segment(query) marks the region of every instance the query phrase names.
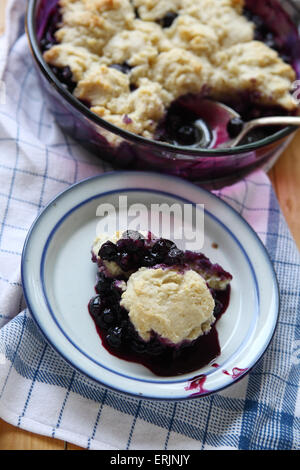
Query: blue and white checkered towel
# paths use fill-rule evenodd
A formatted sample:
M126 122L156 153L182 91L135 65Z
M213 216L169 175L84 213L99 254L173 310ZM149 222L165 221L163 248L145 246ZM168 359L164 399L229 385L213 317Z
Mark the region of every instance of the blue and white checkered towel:
M107 166L85 151L58 128L47 108L35 74L23 27L25 0L12 0L7 17L8 27L6 36L0 40L0 78L6 87L6 104L0 103L0 361L0 417L12 424L31 431L65 440L90 449L177 449L300 449L299 413L300 409L299 374L300 350L299 308L300 304L300 257L280 210L268 179L263 172L258 172L235 186L221 191L217 194L230 204L247 219L264 242L276 269L281 290L281 311L277 330L270 347L251 373L233 386L220 393L188 402L165 402L142 400L126 397L98 385L70 367L45 341L32 319L25 305L20 280L20 264L22 247L29 227L50 198L76 181L106 170Z

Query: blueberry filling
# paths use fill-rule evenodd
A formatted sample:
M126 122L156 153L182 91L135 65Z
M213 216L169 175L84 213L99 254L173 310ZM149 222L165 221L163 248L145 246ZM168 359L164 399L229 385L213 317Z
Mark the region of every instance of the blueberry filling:
M98 317L101 315L102 311L102 306L101 297L98 295L90 300L89 305L89 310L93 318L97 321Z
M122 344L123 330L121 327L116 326L116 327L108 329L108 335L107 333L106 339L109 345L113 348L120 348Z
M133 230L126 230L126 231L122 233L121 239L142 240L146 239L145 238L140 232Z
M228 134L231 138L234 138L238 136L242 130L243 128L244 123L242 119L237 117L230 120L227 126L227 130Z
M269 47L277 51L278 53L285 62L289 63L293 62L290 54L286 47L280 46L276 37L274 33L268 26L262 18L254 13L252 13L249 9L245 8L243 13L246 18L250 21L254 23L255 27L255 32L254 39L265 43Z
M177 17L178 17L178 14L174 12L167 12L165 16L160 20L159 21L159 22L163 28L169 28Z
M216 294L214 294L215 298L215 302L214 315L217 320L221 315L223 311L223 305L221 301L216 298Z
M111 68L113 68L124 74L129 74L133 67L132 67L125 62L122 64L112 64L108 66ZM138 87L134 84L130 84L129 87L131 92L135 91L137 88ZM128 124L130 122L126 122L126 119L124 122Z
M176 246L174 242L170 241L171 240L160 238L162 239L157 240L152 247L152 254L156 255L156 256L160 257L161 261L163 261L163 258L170 252L168 251L172 249Z
M156 134L157 134L157 140L165 141L174 145L198 147L201 148L205 148L209 147L213 139L212 132L204 121L194 112L188 109L177 102L172 104L167 112L165 117L158 127Z
M109 241L105 243L101 246L101 247L98 254L103 260L110 261L118 261L120 257L120 253L119 253L115 244Z
M195 127L193 123L189 123L182 126L178 129L177 140L183 145L192 145L200 140L199 132L197 128Z
M163 264L172 265L176 264L180 265L184 263L184 253L176 247L176 246L172 241L164 239L160 239L149 246L147 241L142 238L122 238L115 244L109 241L103 244L100 249L98 254L101 259L109 262L113 261L125 272L136 270L144 266L150 267L159 264Z
M122 292L118 283L124 278L121 274L117 279L106 276L103 272L99 272L96 287L96 296L91 299L88 307L102 341L103 346L112 354L123 359L142 364L150 369L156 375L165 376L178 375L195 370L208 363L220 354L220 350L217 332L214 324L210 332L191 342L185 342L175 347L152 332L150 339L147 343L139 336L129 318L128 313L120 304ZM120 267L124 267L128 270L132 269L136 270L142 267L154 266L158 263L162 266L179 266L181 270L190 265L194 268L205 271L210 275L214 273L222 279L231 280L231 275L223 270L219 265L212 265L208 258L201 253L180 250L173 241L166 239L153 239L151 235L146 238L137 231L129 230L123 233L117 243L107 242L103 244L99 251L102 260L115 261ZM217 321L226 310L229 302L230 294L230 285L224 290L210 289L215 301L214 315Z
M136 232L126 232L126 237L118 240L116 244L110 241L104 243L99 250L98 256L101 258L101 264L103 261L114 262L125 272L136 270L142 267L153 267L156 265L160 265L184 267L193 264L199 270L209 272L215 274L223 279L231 280L231 275L223 270L220 266L216 264L212 265L209 259L203 253L188 251L190 250L183 251L179 249L173 241L162 238L158 239L144 238ZM99 273L96 289L98 293L105 292L109 289L111 280L105 277L104 273ZM132 233L133 238L128 238L128 233ZM124 270L124 258L127 262Z
M117 70L122 73L126 74L130 73L130 72L132 68L131 66L127 64L127 62L122 63L124 64L112 64L108 66L111 68L113 68Z
M263 129L262 128L260 129L258 128L248 133L250 134L248 134L241 142L241 145L247 144L251 144L259 141L267 137L275 132L276 132L275 129L271 131L268 134L267 128ZM278 132L278 127L277 130Z
M129 319L126 309L119 309L118 313L115 313L119 305L119 301L115 300L115 310L112 306L106 307L107 299L105 296L102 302L102 309L100 313L97 306L97 316L95 316L94 304L99 305L99 301L91 300L89 306L90 313L95 322L98 333L102 341L103 346L113 355L122 359L142 364L148 368L155 374L161 376L171 376L191 372L207 364L217 357L220 353L220 348L216 328L214 323L210 332L191 342L186 342L175 348L166 342L161 340L155 333L152 333L150 340L147 342L140 338ZM229 302L230 292L229 286L225 291L212 290L215 301L215 307L214 314L217 320L220 318L225 311Z
M71 93L73 93L73 92L76 87L76 82L74 82L72 76L72 72L69 66L63 67L64 68L60 68L53 66L51 66L51 70L66 89Z
M52 48L52 46L56 43L52 40L47 39L49 38L44 37L40 42L40 46L43 52L48 50Z
M110 293L111 289L111 281L101 273L98 273L98 280L95 288L97 293L100 294L105 294L103 295Z
M61 15L58 10L54 10L49 16L49 18L41 39L40 40L40 47L43 53L52 47L57 44L57 41L55 35L61 21ZM50 66L52 71L65 88L69 90L70 93L72 93L76 87L76 82L73 81L72 76L72 72L69 66L61 67Z
M132 92L136 90L137 88L138 87L134 84L130 84L129 88L130 86L130 89L131 93Z
M58 28L61 21L61 15L59 11L58 10L54 10L49 16L49 18L47 22L47 24L44 30L44 33L40 41L40 46L43 52L49 49L54 45L58 43L55 37L55 34Z

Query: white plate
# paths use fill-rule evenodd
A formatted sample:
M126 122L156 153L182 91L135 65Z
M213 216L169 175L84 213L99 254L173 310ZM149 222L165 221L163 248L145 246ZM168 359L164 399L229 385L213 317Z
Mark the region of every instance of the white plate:
M154 399L184 399L206 395L220 390L232 384L250 370L267 348L273 335L278 318L279 300L277 280L266 250L254 231L231 207L210 193L178 178L151 173L137 172L113 172L85 180L72 186L58 196L47 206L34 223L25 242L22 259L22 281L27 304L38 325L52 346L73 366L94 380L113 389L136 396ZM212 261L220 264L233 275L230 305L217 324L221 353L215 362L190 374L166 378L157 377L141 365L119 359L109 354L103 347L87 308L88 301L93 296L96 276L96 265L91 262L90 250L99 218L95 215L99 204L116 201L119 195L127 195L129 204L139 202L148 204L155 201L184 204L205 204L205 241L202 250ZM218 250L212 247L213 242L219 245Z

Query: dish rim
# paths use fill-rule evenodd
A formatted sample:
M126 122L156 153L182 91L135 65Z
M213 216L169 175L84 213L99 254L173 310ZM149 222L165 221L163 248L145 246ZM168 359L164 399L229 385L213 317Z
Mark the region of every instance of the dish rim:
M199 192L204 192L227 208L233 213L252 235L264 253L267 264L271 272L275 295L274 321L268 339L247 369L238 377L223 386L213 390L209 390L195 396L192 395L176 397L161 397L138 393L134 393L101 381L79 365L74 363L71 358L65 356L64 352L53 341L49 336L51 336L39 322L38 315L32 308L26 283L25 262L27 251L31 236L38 225L44 213L51 207L53 203L62 198L64 194L83 184L87 184L91 181L111 176L118 176L123 175L144 177L150 174L157 175L157 173L152 172L117 171L113 171L99 175L86 178L74 184L57 194L45 207L41 213L37 216L28 233L23 247L21 263L21 276L24 294L25 299L29 310L35 322L49 343L57 353L61 356L74 368L100 385L104 386L114 391L128 395L132 397L145 399L174 401L198 398L218 392L234 384L250 372L265 353L271 342L277 327L280 309L280 294L278 280L270 257L263 243L246 220L241 217L231 206L213 194L203 188L199 188L191 183L170 175L159 175L162 179L170 179L174 182L179 182ZM192 379L187 378L172 381L172 383L188 383ZM149 384L148 380L138 379L142 382ZM48 313L52 316L48 304L47 306ZM142 187L134 189L143 191ZM132 377L124 377L132 381ZM53 228L47 238L48 241ZM258 303L258 312L261 307ZM154 189L151 191L155 192L158 190ZM223 221L220 222L226 227ZM172 192L168 194L172 197ZM46 250L44 245L43 252ZM74 345L71 340L72 348ZM167 385L169 382L163 382ZM174 193L173 196L177 197Z
M38 43L35 21L36 5L39 0L29 0L27 4L27 8L25 20L25 27L30 48L33 57L44 77L54 87L61 97L86 118L98 126L102 127L115 135L120 136L128 143L143 145L146 149L160 151L160 158L165 159L170 159L164 152L168 152L172 154L172 158L176 160L180 160L183 154L186 161L191 160L195 160L195 157L203 157L208 158L215 157L236 156L239 158L244 158L244 154L264 148L272 144L280 143L280 141L295 131L295 127L289 126L282 129L270 136L253 143L232 148L216 149L202 149L182 147L146 138L128 131L106 121L94 113L86 106L78 100L65 88L54 74L44 59Z

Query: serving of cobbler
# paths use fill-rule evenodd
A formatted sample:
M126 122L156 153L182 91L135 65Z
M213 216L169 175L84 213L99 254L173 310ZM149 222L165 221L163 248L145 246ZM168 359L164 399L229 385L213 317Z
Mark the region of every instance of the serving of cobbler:
M111 236L99 236L94 242L92 249L92 259L98 267L96 294L89 302L89 311L94 321L104 347L112 354L122 359L142 364L158 376L169 376L178 375L194 371L214 360L220 353L216 322L226 310L229 302L232 275L224 270L220 265L211 263L205 255L199 252L185 251L178 249L175 243L169 240L156 237L149 232L127 231L123 233L117 232Z
M51 14L40 43L45 59L59 79L75 97L88 106L90 110L105 120L123 129L150 139L165 141L176 145L212 148L217 144L198 97L221 101L230 105L239 112L243 120L273 114L290 114L296 112L297 102L291 93L292 85L296 78L288 48L276 36L270 25L249 10L248 5L254 2L239 0L59 0ZM266 130L260 130L248 136L246 142L251 142L265 136ZM233 122L229 129L235 131Z

